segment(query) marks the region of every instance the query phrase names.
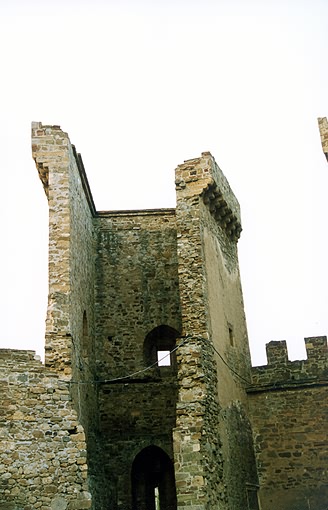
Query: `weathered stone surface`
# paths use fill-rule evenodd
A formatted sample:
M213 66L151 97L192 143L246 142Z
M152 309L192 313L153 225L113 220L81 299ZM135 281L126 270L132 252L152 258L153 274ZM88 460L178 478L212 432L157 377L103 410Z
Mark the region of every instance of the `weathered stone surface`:
M47 507L53 510L65 510L74 500L90 501L87 482L84 474L87 469L86 457L81 463L78 450L71 449L71 430L77 422L77 416L72 404L68 383L59 381L59 375L43 366L32 351L19 351L0 349L0 382L2 401L0 407L0 508L27 509ZM85 441L81 438L84 450L86 447Z
M49 292L46 325L45 367L30 352L3 350L0 354L0 480L0 510L75 510L87 508L94 510L155 510L159 498L161 510L259 510L258 491L263 510L327 510L327 447L324 431L327 427L327 345L324 337L306 339L308 360L289 363L286 343L270 342L267 348L268 366L251 368L238 261L237 242L241 232L239 204L222 172L209 152L178 166L176 170L177 208L139 211L96 211L81 158L65 133L58 127L32 123L32 153L49 202ZM328 129L326 119L319 119L324 153ZM158 360L167 359L163 367Z
M57 497L57 495L52 501L50 506L51 508L51 510L66 510L67 508L68 503L66 499L61 497Z
M210 153L203 153L201 158L189 160L176 169L177 205L176 209L179 268L179 286L182 315L183 333L186 343L177 351L178 362L179 400L177 406L177 422L174 431L175 465L176 477L184 476L178 490L178 509L188 508L192 504L204 509L221 508L245 509L245 483L257 483L251 428L240 421L247 439L243 453L244 466L253 465L253 469L245 469L240 465L234 463L234 473L230 467L233 457L240 448L235 436L228 434L230 427L235 426L227 409L236 406L242 407L247 403L242 379L235 376L229 367L233 368L245 380L249 380L250 360L244 312L240 304L242 300L236 243L241 230L239 205L221 171ZM231 491L233 479L239 480Z
M312 507L318 510L326 510L328 500L327 467L328 456L326 431L328 422L328 357L326 337L305 338L308 359L290 362L287 353L286 342L271 342L267 345L268 365L252 368L252 385L248 390L250 415L255 442L260 482L260 497L263 510L277 509L282 510L307 510Z

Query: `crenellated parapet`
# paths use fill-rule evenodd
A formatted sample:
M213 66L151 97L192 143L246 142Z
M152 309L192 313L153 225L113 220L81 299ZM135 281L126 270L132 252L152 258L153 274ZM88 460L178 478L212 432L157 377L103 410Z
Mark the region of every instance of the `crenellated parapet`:
M233 193L227 180L210 152L203 152L200 158L191 159L178 166L176 170L176 178L175 182L178 196L185 199L202 196L204 202L215 219L231 240L236 242L239 238L242 229L241 225L240 208L238 201Z
M326 472L327 468L327 438L328 366L327 337L321 336L305 338L307 360L289 361L286 342L270 342L267 346L268 365L252 368L252 385L248 389L248 404L254 439L260 487L259 496L263 510L270 510L274 508L296 510L327 510L328 492Z
M328 361L327 336L313 337L305 338L305 345L308 359L304 360L289 361L286 341L271 341L266 346L267 359L268 363L267 365L255 367L252 368L252 384L248 391L251 392L261 391L299 386L305 386L317 384L328 384Z

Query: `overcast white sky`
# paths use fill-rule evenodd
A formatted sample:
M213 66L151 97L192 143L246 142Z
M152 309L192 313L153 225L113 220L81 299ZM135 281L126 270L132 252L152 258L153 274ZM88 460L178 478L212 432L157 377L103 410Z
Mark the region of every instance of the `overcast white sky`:
M27 348L43 353L47 291L47 201L31 155L30 140L30 121L60 125L82 154L97 210L168 207L175 207L174 169L180 163L209 149L225 174L240 202L244 230L239 244L240 264L253 364L266 363L264 345L271 340L287 339L290 359L305 358L303 337L328 334L328 271L327 258L328 236L328 167L321 148L316 117L328 115L327 21L328 4L327 0L215 0L153 0L66 0L48 1L0 0L1 79L0 84L1 142L0 161L2 189L0 212L2 235L1 266L1 324L0 347Z

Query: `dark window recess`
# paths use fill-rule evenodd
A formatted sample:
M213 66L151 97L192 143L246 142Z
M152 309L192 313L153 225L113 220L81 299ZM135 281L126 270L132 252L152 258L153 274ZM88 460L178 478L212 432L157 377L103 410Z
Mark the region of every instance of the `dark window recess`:
M179 335L178 331L166 325L162 325L153 329L146 337L144 343L144 361L146 366L155 365L159 367L176 367L176 357L174 349L176 345L176 339Z

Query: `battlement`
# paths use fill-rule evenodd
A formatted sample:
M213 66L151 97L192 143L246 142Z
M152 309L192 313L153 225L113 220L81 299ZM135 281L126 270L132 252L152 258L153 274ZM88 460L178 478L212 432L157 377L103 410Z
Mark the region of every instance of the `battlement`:
M327 336L305 338L305 345L308 359L304 360L289 361L286 341L271 341L266 346L267 360L269 364L252 368L252 385L248 391L261 391L272 388L289 387L318 384L328 384L328 361Z
M212 215L226 233L230 239L236 242L240 236L242 228L241 226L240 207L238 201L230 187L229 183L210 152L203 152L200 158L191 159L186 161L177 167L175 180L177 195L185 198L189 198L197 196L202 196L205 204Z

